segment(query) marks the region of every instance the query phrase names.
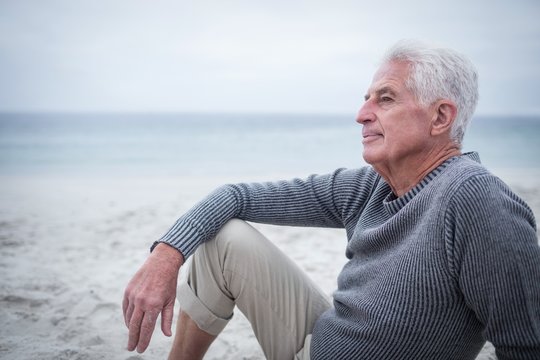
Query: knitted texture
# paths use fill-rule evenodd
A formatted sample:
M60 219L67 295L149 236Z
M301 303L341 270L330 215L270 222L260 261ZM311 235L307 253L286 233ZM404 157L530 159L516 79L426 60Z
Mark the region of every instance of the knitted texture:
M371 167L349 170L340 169L331 174L281 182L227 185L218 189L184 215L160 240L178 248L188 258L200 243L214 237L222 226L232 218L269 224L345 228L348 242L345 256L349 259L338 278L338 287L334 294L334 307L319 318L312 333L311 359L474 359L487 339L494 344L499 359L540 359L540 249L537 244L535 220L530 208L501 181L476 162L477 154L471 153L446 161L406 194L396 199L388 185Z

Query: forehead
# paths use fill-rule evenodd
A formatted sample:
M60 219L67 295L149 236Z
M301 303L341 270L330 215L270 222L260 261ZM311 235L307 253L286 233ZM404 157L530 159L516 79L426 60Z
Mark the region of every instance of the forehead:
M375 74L368 92L372 92L377 91L382 88L389 88L395 91L403 90L406 86L406 82L408 79L410 72L409 63L394 61L382 64Z

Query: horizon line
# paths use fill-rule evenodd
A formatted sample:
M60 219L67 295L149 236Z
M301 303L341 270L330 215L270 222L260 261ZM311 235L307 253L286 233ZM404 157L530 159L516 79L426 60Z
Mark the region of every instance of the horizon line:
M346 112L332 111L321 111L317 112L301 111L244 111L240 110L236 111L211 111L163 110L0 110L0 115L204 115L247 116L251 115L266 116L351 116L356 116L357 111ZM481 111L474 114L473 117L503 117L508 116L531 117L540 116L540 111L526 111L510 113L511 112L483 112Z

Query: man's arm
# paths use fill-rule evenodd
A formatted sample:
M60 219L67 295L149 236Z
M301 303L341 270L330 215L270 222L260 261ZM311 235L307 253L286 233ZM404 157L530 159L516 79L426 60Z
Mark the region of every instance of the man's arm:
M456 242L454 252L459 283L466 301L479 320L485 327L484 333L487 340L494 344L499 359L540 359L540 251L536 234L534 216L528 206L508 189L500 180L492 176L482 176L471 180L462 187L457 195L456 218Z
M158 315L162 313L162 330L165 335L170 336L178 272L185 259L193 253L199 244L214 237L224 224L232 218L238 218L249 221L282 225L340 227L348 225L351 216L357 216L364 199L368 197L379 176L365 168L354 170L338 170L331 174L318 176L311 176L304 180L298 179L276 182L227 185L215 191L183 215L158 242L151 255L129 283L124 296L123 308L126 325L129 329L128 350L144 351L148 346Z
M219 188L182 216L160 240L180 250L188 258L201 243L214 237L224 224L233 218L237 218L247 221L277 225L345 228L349 229L355 223L353 218L358 217L362 207L380 178L371 168L349 170L341 169L326 175L313 175L305 179L295 179L288 181L227 185Z
M184 258L178 250L166 244L159 244L153 251L129 283L124 293L123 306L123 312L126 325L129 330L128 351L136 350L140 353L144 352L148 346L159 314L161 313L161 325L162 331L167 337L172 335L171 330L178 274L180 267L184 262Z

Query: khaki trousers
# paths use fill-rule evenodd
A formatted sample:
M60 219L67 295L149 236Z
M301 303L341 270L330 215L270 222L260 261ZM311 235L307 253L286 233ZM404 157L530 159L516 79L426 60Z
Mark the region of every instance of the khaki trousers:
M199 247L193 256L186 282L179 284L178 297L181 309L205 332L216 335L221 332L233 315L234 306L237 306L248 319L267 359L309 359L309 348L312 329L319 316L331 306L328 298L309 277L282 252L259 232L244 221L234 219L227 223L214 239L205 243Z

